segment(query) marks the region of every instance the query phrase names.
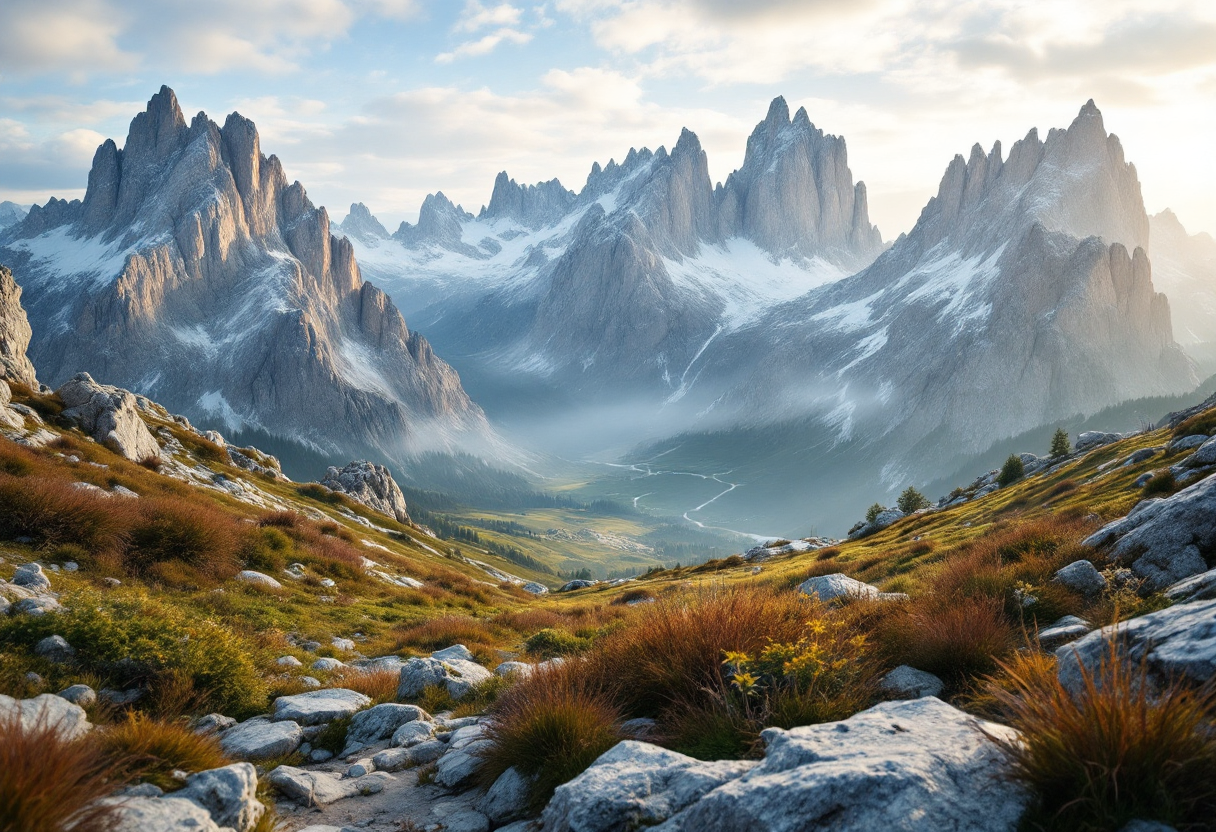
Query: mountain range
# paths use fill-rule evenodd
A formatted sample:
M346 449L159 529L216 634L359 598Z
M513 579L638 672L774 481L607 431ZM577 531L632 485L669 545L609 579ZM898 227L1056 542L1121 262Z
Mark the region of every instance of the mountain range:
M220 126L200 112L187 125L174 92L164 86L133 120L122 149L109 139L96 150L83 202L52 199L0 233L0 260L10 266L23 288L33 334L29 352L46 383L57 385L81 370L153 398L199 421L215 423L230 431L258 430L337 455L374 451L393 460L418 450L480 447L493 439L483 413L466 395L457 375L405 321L385 292L363 280L349 241L331 234L328 212L313 205L300 182L288 183L278 158L262 154L255 124L235 112Z
M360 202L337 228L261 147L254 123L234 112L221 127L201 113L187 125L172 91L164 87L134 120L122 149L109 140L96 151L84 201L50 200L0 230L0 257L23 287L33 333L29 353L52 386L83 369L228 431L259 431L328 454L375 453L396 461L430 450L501 454L496 429L541 455L610 462L586 493L740 528L834 523L913 478L950 476L1012 437L1145 397L1175 396L1195 390L1216 319L1216 244L1206 235L1188 235L1173 213L1147 217L1135 169L1091 100L1066 128L954 157L912 231L887 244L869 218L866 187L849 168L846 144L777 97L748 139L742 166L715 185L697 135L685 128L670 150L630 149L620 163L595 164L578 192L552 180L525 185L500 172L487 204L474 215L439 192L425 198L417 222L390 231Z

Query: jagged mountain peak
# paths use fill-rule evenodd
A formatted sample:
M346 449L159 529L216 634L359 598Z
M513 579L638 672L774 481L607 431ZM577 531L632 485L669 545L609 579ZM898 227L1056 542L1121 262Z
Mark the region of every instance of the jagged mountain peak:
M424 434L448 441L465 432L489 437L483 414L466 396L456 375L406 323L385 294L363 280L349 240L332 236L328 211L311 203L301 182L289 184L277 157L263 155L255 123L235 112L220 126L201 112L187 127L173 91L164 86L133 120L123 148L108 140L96 152L84 203L52 200L7 236L3 251L24 285L35 336L31 354L52 383L84 370L165 402L199 420L222 421L228 429L258 428L325 449L373 449L400 458ZM451 205L440 195L434 202L440 208Z
M565 188L557 178L531 185L520 185L503 170L496 178L488 207L483 208L479 215L481 219L511 218L528 227L537 228L556 222L572 208L577 196L574 192Z
M390 236L388 231L363 203L359 202L351 205L347 216L340 225L340 229L346 236L354 236L365 241L386 239Z

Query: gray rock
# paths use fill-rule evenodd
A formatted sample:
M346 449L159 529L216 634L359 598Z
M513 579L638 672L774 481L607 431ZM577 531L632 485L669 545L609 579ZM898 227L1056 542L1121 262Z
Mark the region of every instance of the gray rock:
M105 799L115 804L117 817L113 832L210 832L223 832L206 810L192 801L172 796L168 797L122 797Z
M231 828L239 832L251 832L266 811L265 807L256 797L258 779L253 766L248 763L237 763L231 765L194 774L189 777L184 788L175 793L174 797L191 801L207 811L212 819L218 826Z
M531 782L514 767L510 767L496 779L493 785L477 803L477 809L497 825L521 818L527 813Z
M37 592L44 592L50 590L52 584L39 563L29 563L18 567L15 571L11 584Z
M297 658L290 655L285 655L276 660L276 665L287 667L300 667L304 664Z
M749 761L702 762L650 744L626 740L601 755L592 766L572 781L559 787L541 817L542 828L547 832L612 832L622 829L652 826L676 814L724 783L736 779L756 765ZM711 823L707 828L720 828Z
M620 726L620 731L623 736L632 739L642 740L653 734L657 728L657 723L654 719L644 718L636 718L624 721Z
M1109 656L1111 639L1117 639L1120 654L1133 663L1145 662L1150 678L1158 682L1173 678L1186 678L1202 684L1216 676L1216 600L1205 600L1178 605L1102 628L1077 641L1057 648L1058 676L1062 684L1071 691L1080 691L1083 687L1082 667L1094 673L1104 658Z
M93 728L83 708L61 697L50 694L41 694L30 699L18 700L0 694L0 719L16 716L20 721L23 730L30 731L41 725L52 728L60 735L70 740L84 736Z
M65 405L62 417L78 424L90 436L130 460L137 461L150 457L160 457L160 447L140 416L135 395L120 388L96 383L88 373L79 373L55 392Z
M410 723L429 720L430 716L422 709L413 705L387 703L374 706L354 714L349 725L346 738L347 750L340 756L346 756L361 747L395 736L395 732Z
M357 778L362 777L376 770L376 766L371 758L367 758L358 761L352 764L347 768L346 775L349 778Z
M1127 467L1145 462L1165 449L1161 446L1146 448L1140 449L1128 455L1121 463L1119 467Z
M1008 760L993 738L1014 742L1017 733L1003 726L982 722L934 698L928 697L910 701L883 703L842 722L791 729L769 729L761 734L767 745L766 758L744 775L721 785L656 828L665 832L683 832L711 828L728 832L830 828L835 832L860 832L878 829L911 832L928 828L970 832L1014 832L1030 799L1008 776Z
M254 718L226 730L220 736L221 747L231 757L242 760L259 760L279 757L295 751L303 741L303 734L298 723L288 721L272 722L263 718Z
M22 290L7 267L0 265L0 379L10 379L37 391L39 387L33 366L26 354L32 332L26 313L21 303ZM0 400L0 411L9 402ZM6 393L8 385L4 383Z
M386 467L366 461L355 461L342 468L330 467L320 484L336 492L344 493L352 499L406 524L410 521L405 500L403 494Z
M1117 433L1111 433L1096 431L1088 431L1080 434L1074 446L1075 451L1087 451L1113 443L1122 439L1124 435Z
M331 646L336 649L348 652L352 652L357 648L354 640L336 637L331 640Z
M861 526L851 531L848 536L851 540L863 538L886 529L905 516L899 508L888 508L879 513L873 521L866 522Z
M1206 443L1210 437L1205 434L1196 434L1179 438L1169 443L1166 451L1171 454L1196 448Z
M487 816L475 810L469 809L463 809L443 817L443 826L444 832L489 832L491 824Z
M417 698L426 687L433 685L443 685L454 699L460 699L476 686L492 678L492 673L474 662L455 659L444 661L433 658L411 658L401 668L397 695L399 699Z
M841 573L809 578L800 585L799 590L802 594L816 597L822 601L829 602L838 600L861 599L896 600L905 600L908 596L903 593L883 593L873 586L849 577Z
M88 707L96 703L97 699L97 694L90 686L82 684L77 684L68 687L57 694L60 697L70 702L83 708Z
M471 785L477 775L481 762L480 751L489 747L492 741L486 739L476 739L457 745L454 736L446 752L436 762L435 783L450 789L458 789ZM415 749L423 747L417 745Z
M433 652L430 657L443 661L447 661L455 659L470 662L475 660L473 654L464 645L456 644L444 649Z
M217 713L212 713L199 718L195 723L193 729L195 733L206 735L214 734L235 726L237 723L236 719Z
M591 587L596 585L600 582L594 580L576 579L567 582L563 586L559 588L558 592L567 592Z
M1088 596L1096 595L1102 592L1106 587L1107 583L1106 579L1089 560L1078 560L1058 570L1053 577L1054 581L1072 590Z
M253 570L243 570L235 576L235 580L255 586L271 589L281 589L282 585L279 581L272 577L263 573Z
M56 612L63 608L56 599L42 595L19 600L12 604L12 611L33 616L39 616Z
M1206 600L1216 598L1216 568L1184 580L1172 585L1164 590L1165 596L1175 602Z
M307 755L310 762L315 763L323 763L333 759L334 755L333 753L325 749L310 749Z
M42 638L34 647L35 654L49 661L56 663L70 663L75 659L76 651L63 637L56 634Z
M1041 647L1046 650L1053 651L1062 645L1076 640L1094 629L1090 623L1076 616L1063 616L1049 627L1038 633L1038 640Z
M515 675L525 678L530 675L534 670L534 666L526 662L514 661L508 661L499 664L494 671L494 675L505 677Z
M350 716L371 704L372 700L365 695L348 689L329 688L276 698L273 705L273 720L278 721L288 720L300 725L311 726L330 722L338 718Z
M301 676L298 680L301 684L308 688L314 689L318 689L322 687L321 681L311 676Z
M890 672L880 682L880 689L894 699L917 699L928 696L940 696L945 684L935 675L902 664Z
M435 724L425 720L408 721L393 732L390 742L391 747L409 747L431 739L434 735Z
M549 593L549 588L542 584L531 581L526 581L521 587L523 590L535 595L544 595Z
M346 666L340 660L328 657L321 657L314 661L310 667L314 670L325 672L331 672Z
M1116 561L1131 562L1133 571L1145 580L1149 589L1158 590L1209 569L1203 554L1216 552L1216 476L1209 476L1167 498L1142 502L1124 518L1108 524L1085 540L1084 545L1110 548L1110 557Z
M1200 446L1194 452L1179 463L1182 468L1198 468L1210 466L1216 463L1216 437L1211 437Z
M267 775L268 782L280 793L307 806L324 806L342 799L353 797L361 792L354 780L340 780L336 775L322 771L311 771L284 765L276 768Z
M122 691L104 688L97 693L100 699L112 705L120 707L128 705L138 701L146 694L142 689L134 688Z

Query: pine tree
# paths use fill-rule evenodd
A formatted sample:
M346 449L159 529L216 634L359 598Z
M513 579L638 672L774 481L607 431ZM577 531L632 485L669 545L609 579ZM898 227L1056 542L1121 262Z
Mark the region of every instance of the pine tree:
M902 492L897 502L897 506L905 515L909 515L918 510L927 507L931 504L927 497L913 486L910 486Z
M1052 439L1050 449L1050 456L1054 459L1058 459L1067 456L1072 450L1068 434L1063 428L1059 428L1055 432Z
M1004 464L998 477L997 482L1001 487L1005 487L1014 483L1022 479L1025 472L1023 462L1019 456L1011 454Z
M872 523L885 509L885 507L878 503L874 503L866 512L866 523Z

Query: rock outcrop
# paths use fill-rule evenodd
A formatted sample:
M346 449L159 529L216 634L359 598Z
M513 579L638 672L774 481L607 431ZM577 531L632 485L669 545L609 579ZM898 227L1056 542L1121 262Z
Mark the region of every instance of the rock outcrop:
M355 461L342 468L330 467L320 484L331 490L345 494L356 501L403 523L410 523L406 502L403 493L386 467L366 461Z
M18 382L36 390L38 386L34 367L25 354L33 334L21 302L22 291L8 268L0 264L0 381L7 380Z
M1211 475L1166 498L1147 500L1137 505L1126 517L1108 524L1085 540L1085 545L1108 548L1112 559L1130 564L1134 572L1146 581L1149 589L1159 590L1191 576L1205 572L1216 557L1216 475Z
M163 87L133 121L122 149L109 140L96 151L84 201L52 200L0 234L0 256L19 274L34 335L29 354L44 378L57 386L81 371L150 397L197 422L225 425L226 430L259 429L331 452L378 453L395 458L414 450L488 441L488 426L479 408L466 395L457 376L405 322L386 294L363 280L349 241L332 235L327 211L312 204L300 183L288 183L278 158L262 154L255 124L235 112L220 126L201 113L187 123L172 90Z
M55 391L66 407L61 416L78 424L86 433L128 459L139 461L150 457L157 458L160 454L160 447L139 414L136 396L129 391L95 382L88 373L79 373Z
M841 722L785 730L768 728L763 734L767 752L761 762L704 763L642 743L625 741L600 757L585 773L559 788L541 818L543 832L603 832L640 825L668 832L712 829L727 832L777 832L781 830L825 828L847 832L887 829L893 830L950 829L959 832L1015 831L1030 798L1006 776L1008 762L997 741L1012 742L1017 735L1009 728L979 721L930 696L919 700L881 704Z

